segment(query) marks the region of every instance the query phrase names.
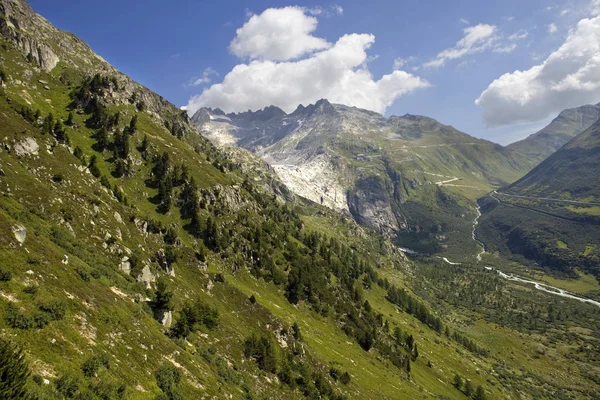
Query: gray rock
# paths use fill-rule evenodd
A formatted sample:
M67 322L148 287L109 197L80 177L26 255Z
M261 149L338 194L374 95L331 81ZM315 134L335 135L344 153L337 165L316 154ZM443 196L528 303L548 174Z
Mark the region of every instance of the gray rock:
M131 264L129 260L129 257L125 256L121 259L121 261L119 265L119 269L128 275L130 274L131 270Z
M25 242L27 234L27 230L24 226L20 225L17 224L12 227L12 231L15 237L15 238L20 244L21 245Z
M15 143L14 149L17 155L19 156L34 155L38 155L39 149L40 148L37 142L33 138L29 137L22 140L16 144Z
M151 287L151 283L156 281L156 277L152 273L149 266L145 265L140 274L136 279L138 282L142 282L145 283L146 287L149 288Z

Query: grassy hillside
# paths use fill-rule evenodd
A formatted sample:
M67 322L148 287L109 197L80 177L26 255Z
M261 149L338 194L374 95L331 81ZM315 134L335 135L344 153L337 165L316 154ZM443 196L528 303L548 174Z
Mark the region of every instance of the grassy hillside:
M599 203L598 190L600 186L600 125L596 123L569 142L562 148L544 161L523 178L481 201L483 215L477 234L490 250L498 250L505 255L516 254L534 261L541 267L574 277L578 268L600 277L600 220L596 211Z
M510 144L508 148L525 155L535 160L539 163L558 150L574 137L586 130L600 118L600 105L585 105L577 108L564 110L547 126L523 140Z

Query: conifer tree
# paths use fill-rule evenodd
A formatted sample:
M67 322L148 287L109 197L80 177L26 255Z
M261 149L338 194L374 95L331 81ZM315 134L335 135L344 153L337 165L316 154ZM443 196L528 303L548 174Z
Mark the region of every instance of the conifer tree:
M0 338L0 398L8 400L17 399L25 399L29 398L26 387L27 380L30 374L28 366L26 362L24 353L13 344Z

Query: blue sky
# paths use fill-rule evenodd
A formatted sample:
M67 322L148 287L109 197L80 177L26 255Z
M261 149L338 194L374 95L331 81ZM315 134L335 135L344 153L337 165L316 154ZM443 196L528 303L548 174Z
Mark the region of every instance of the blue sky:
M388 115L418 114L430 116L470 134L504 144L532 133L543 126L563 108L600 101L596 85L600 79L588 75L597 60L600 25L595 0L551 1L547 0L461 1L410 1L376 0L370 2L337 0L333 2L311 1L286 2L278 1L212 1L104 0L100 2L65 0L30 0L31 6L58 27L78 35L111 64L179 106L214 105L232 109L261 108L269 101L289 111L293 104L323 97L383 112ZM577 62L560 63L572 54L578 54ZM272 85L251 84L255 80ZM398 72L393 72L395 59ZM266 40L257 45L259 37Z

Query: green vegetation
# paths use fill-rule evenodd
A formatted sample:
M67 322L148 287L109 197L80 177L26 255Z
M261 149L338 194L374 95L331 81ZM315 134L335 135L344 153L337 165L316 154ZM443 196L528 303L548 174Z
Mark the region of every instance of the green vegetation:
M10 150L0 152L4 175L0 203L0 251L3 256L0 272L1 390L20 390L38 398L116 399L259 398L396 398L400 392L411 398L464 398L464 392L477 397L502 398L520 395L543 397L555 392L561 397L589 397L598 390L597 376L590 366L598 355L593 343L598 316L586 305L556 302L542 310L540 298L506 290L502 283L468 267L456 274L444 275L442 265L408 261L385 238L315 204L299 200L280 202L281 186L270 175L249 175L242 170L243 162L213 146L192 127L187 115L104 64L70 35L53 31L62 41L56 48L62 61L49 73L34 67L11 39L3 36L2 68L30 86L42 78L51 89L41 94L22 85L8 85L0 98L0 121ZM538 338L531 335L546 335L548 353L561 343L551 364L562 376L556 382L538 377L549 373L543 359L528 359ZM440 214L463 208L442 189L434 187ZM39 146L37 153L17 154L15 147L30 138ZM567 374L566 355L587 368ZM457 373L465 383L459 391L451 385ZM27 228L26 237L13 229L19 224ZM515 359L505 357L507 348L513 351ZM11 366L5 380L3 366Z

